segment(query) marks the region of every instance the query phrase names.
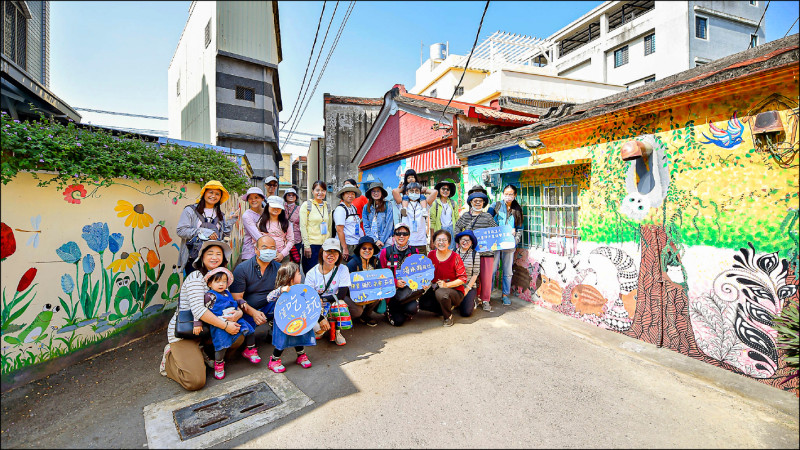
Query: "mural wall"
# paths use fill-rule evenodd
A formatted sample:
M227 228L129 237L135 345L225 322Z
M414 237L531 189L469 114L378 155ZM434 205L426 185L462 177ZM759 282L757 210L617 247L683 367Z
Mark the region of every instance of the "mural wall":
M575 248L565 252L539 246L516 252L515 290L519 297L598 326L654 343L786 390L797 390L798 378L783 383L790 373L777 346L772 318L787 307L798 307L798 132L797 77L782 84L731 87L701 102L677 100L655 111L626 111L626 115L610 114L591 124L573 126L568 130L551 129L538 136L553 151L581 148L589 152L592 162L579 191L580 242ZM754 144L752 129L758 112L777 110L785 131L770 151ZM650 140L654 149L650 158L624 162L620 155L623 144L633 139ZM521 184L558 176L549 170L523 172ZM579 166L565 166L559 170L573 170Z
M181 240L174 232L182 209L195 201L200 189L197 185L161 185L151 182L116 179L110 187L78 183L63 189L38 187L30 173L21 173L2 189L2 309L0 314L2 335L2 371L4 390L28 378L33 366L78 352L87 357L105 341L115 338L129 339L149 330L138 330L150 318L168 319L177 304L181 275L176 263ZM225 204L227 210L238 207L237 199Z

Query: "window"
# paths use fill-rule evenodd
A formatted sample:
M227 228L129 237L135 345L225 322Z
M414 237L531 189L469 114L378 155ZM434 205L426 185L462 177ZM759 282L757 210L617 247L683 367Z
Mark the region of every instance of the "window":
M254 89L241 86L236 86L235 91L236 89L236 99L249 101L254 102L255 100L255 96Z
M644 83L647 84L655 82L656 80L655 75L644 80Z
M3 7L2 52L15 63L27 71L26 60L27 22L25 17L22 12L15 4L17 2L5 1Z
M211 41L211 20L210 18L205 28L205 48L207 48Z
M753 48L757 46L758 44L758 36L754 34L751 34L750 39L750 48Z
M574 247L580 236L578 196L579 192L578 179L573 178L558 179L532 182L522 184L523 220L523 245L527 248L536 247L548 249L552 243L558 245L566 241Z
M284 174L284 168L279 168L279 173L278 177L281 178L283 178Z
M437 97L437 89L435 89L430 92L430 97Z
M702 17L696 16L695 21L695 27L696 37L702 39L708 39L707 32L708 19Z
M753 0L750 0L749 3L752 6L757 6L757 1Z
M455 89L455 96L462 96L464 93L464 87L462 86L460 86Z
M644 52L645 56L651 54L655 52L655 35L654 33L649 35L644 38L644 45L645 49Z
M628 63L628 47L627 45L619 49L614 52L614 68L619 67Z

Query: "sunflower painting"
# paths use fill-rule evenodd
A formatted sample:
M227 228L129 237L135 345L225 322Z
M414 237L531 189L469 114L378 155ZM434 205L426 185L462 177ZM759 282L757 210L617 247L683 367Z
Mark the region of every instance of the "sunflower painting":
M123 272L131 268L138 263L141 256L138 252L133 252L129 253L125 252L122 252L119 259L115 260L108 266L106 268L114 271L115 272Z
M142 228L148 227L154 220L150 215L144 212L144 206L141 204L134 205L124 200L119 200L116 207L114 209L118 212L117 216L122 217L127 216L124 225L126 226Z

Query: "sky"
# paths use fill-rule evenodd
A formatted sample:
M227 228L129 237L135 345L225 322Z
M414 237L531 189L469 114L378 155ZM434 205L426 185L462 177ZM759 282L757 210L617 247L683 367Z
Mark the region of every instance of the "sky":
M167 70L187 19L190 1L126 2L94 2L52 1L51 6L51 91L73 107L167 117ZM355 6L322 78L296 128L300 132L323 135L322 94L380 98L395 84L404 84L409 90L415 85L415 71L420 65L421 43L426 60L430 44L449 41L450 53L466 55L472 46L485 3L481 1L442 2L358 1ZM479 37L478 44L497 30L541 38L545 38L601 3L597 1L537 1L533 2L495 1L490 3ZM278 66L284 108L279 117L283 121L289 118L299 91L323 2L279 2L279 9L283 60ZM797 32L798 1L771 1L761 26L765 28L768 42ZM151 130L167 130L167 120L133 118L80 111L84 122ZM340 2L317 71L321 68L349 2ZM318 47L336 3L331 1L326 6ZM307 153L307 145L287 145L283 151L298 155ZM308 141L309 136L295 135L292 140Z

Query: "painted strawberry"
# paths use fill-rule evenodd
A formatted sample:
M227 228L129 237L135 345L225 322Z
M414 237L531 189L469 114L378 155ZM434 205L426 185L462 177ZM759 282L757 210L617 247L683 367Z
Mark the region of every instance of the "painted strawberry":
M0 261L4 260L13 254L16 250L16 241L12 229L4 223L0 222Z

